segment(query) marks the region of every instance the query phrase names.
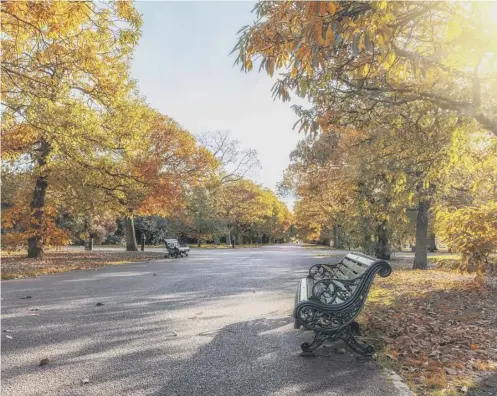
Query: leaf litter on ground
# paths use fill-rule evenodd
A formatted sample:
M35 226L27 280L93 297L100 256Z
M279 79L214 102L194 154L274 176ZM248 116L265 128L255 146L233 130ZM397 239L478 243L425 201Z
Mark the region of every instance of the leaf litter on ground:
M455 394L465 387L469 389L483 377L497 370L497 312L495 308L497 301L497 290L487 289L481 281L473 275L464 275L459 273L435 270L418 271L408 270L404 268L396 269L393 262L394 270L389 278L376 278L365 307L359 318L367 337L376 340L379 362L395 369L418 395Z

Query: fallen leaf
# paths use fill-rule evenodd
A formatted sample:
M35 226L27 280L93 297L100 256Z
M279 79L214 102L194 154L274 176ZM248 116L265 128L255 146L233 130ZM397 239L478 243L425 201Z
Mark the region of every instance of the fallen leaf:
M105 304L100 302L99 302L95 305L98 306L102 306Z
M33 297L29 295L28 296L22 297L20 298L23 299L30 299Z
M47 358L42 358L39 363L39 366L47 365L49 363L49 359Z

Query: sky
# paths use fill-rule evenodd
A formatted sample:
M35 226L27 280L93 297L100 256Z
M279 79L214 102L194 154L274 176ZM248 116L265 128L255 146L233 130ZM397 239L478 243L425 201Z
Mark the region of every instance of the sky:
M136 50L132 67L133 77L138 80L140 90L152 107L173 118L194 135L213 130L229 130L234 138L240 141L241 147L257 149L262 168L250 177L255 181L274 190L289 162L289 155L302 135L292 128L297 119L289 102L273 101L271 90L273 82L267 75L256 71L242 73L239 66L234 66L235 54L229 55L237 40L236 32L243 26L251 23L255 17L251 12L255 2L189 2L139 1L134 4L144 19L142 37ZM290 208L293 203L291 199L285 199Z

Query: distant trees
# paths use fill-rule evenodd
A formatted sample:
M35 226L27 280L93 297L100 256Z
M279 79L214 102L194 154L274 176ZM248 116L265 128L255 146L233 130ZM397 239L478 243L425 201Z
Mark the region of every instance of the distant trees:
M260 166L255 150L243 150L237 141L232 139L228 131L203 133L198 140L216 157L218 166L214 168L204 182L191 190L186 197L186 205L183 213L180 218L185 226L184 230L185 234L197 240L199 246L203 238L225 237L226 243L230 243L231 236L236 235L236 243L259 243L285 239L290 226L291 214L285 204L280 201L272 192L260 186L246 178Z

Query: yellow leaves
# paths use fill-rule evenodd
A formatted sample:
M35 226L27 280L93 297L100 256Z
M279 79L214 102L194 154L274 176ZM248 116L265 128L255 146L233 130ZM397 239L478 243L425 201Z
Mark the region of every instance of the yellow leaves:
M387 8L388 4L388 2L384 0L382 1L377 2L377 7L381 10L385 10Z
M332 29L331 24L329 24L326 30L326 45L334 45L335 43L335 37Z
M297 76L298 72L298 68L295 66L293 66L292 69L291 74L291 78L295 78Z
M462 253L462 264L460 269L472 272L484 272L488 263L487 259L489 255L497 246L497 209L497 203L492 202L476 207L471 206L453 210L447 209L439 209L436 213L436 228L437 233L454 251Z
M391 68L395 61L396 57L395 53L392 51L388 53L385 59L384 64L385 68L389 69L390 68Z
M449 40L452 40L456 39L460 36L462 32L462 28L461 23L462 25L462 21L461 19L456 17L450 20L447 27L447 36Z
M253 67L252 61L251 58L248 58L246 62L245 66L248 71L251 71Z
M368 64L364 64L358 68L358 76L361 78L365 78L368 74L370 69L370 65Z

